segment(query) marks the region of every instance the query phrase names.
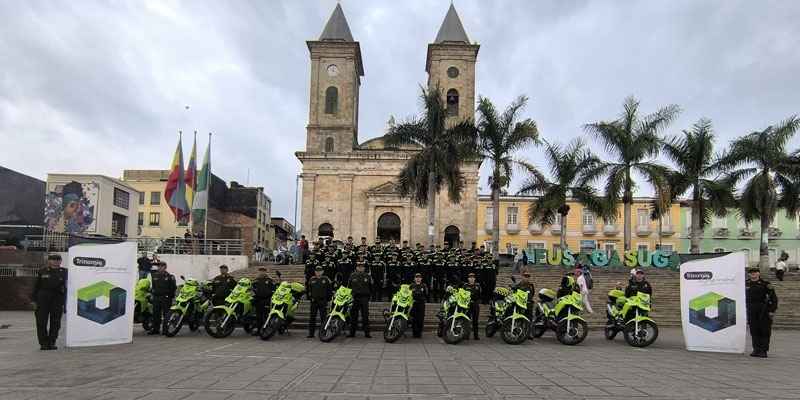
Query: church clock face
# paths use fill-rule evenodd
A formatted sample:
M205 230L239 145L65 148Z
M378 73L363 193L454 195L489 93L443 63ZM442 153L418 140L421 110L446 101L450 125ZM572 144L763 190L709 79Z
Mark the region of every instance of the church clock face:
M326 68L327 75L333 77L338 75L339 73L339 67L333 63Z
M449 69L448 67L447 73L448 77L455 79L456 78L459 76L459 70L455 67L450 67Z

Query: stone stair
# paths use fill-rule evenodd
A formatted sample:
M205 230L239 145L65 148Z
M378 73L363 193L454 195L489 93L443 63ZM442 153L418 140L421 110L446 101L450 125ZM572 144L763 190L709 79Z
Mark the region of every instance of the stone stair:
M645 276L653 287L653 304L650 316L662 327L681 327L679 271L665 269L645 269ZM601 330L607 320L605 311L608 292L614 288L617 282L622 282L626 286L629 275L629 268L597 268L593 271L594 287L589 298L594 314L582 313L591 330ZM779 300L779 309L773 326L777 329L800 329L800 310L790 306L800 301L800 278L794 274L787 274L783 282L764 276L774 284ZM266 267L270 276L278 282L275 270L280 270L282 274L281 281L304 282L304 265L275 265L270 262L252 263L250 268L232 272L237 279L245 277L252 279L258 275L258 267L262 266ZM536 291L546 287L555 291L562 277L569 270L565 267L538 266L529 268ZM385 326L382 311L389 308L389 301L370 303L370 320L373 331L378 332ZM425 330L430 331L435 330L438 320L435 315L439 310L439 303L428 303L426 307ZM304 300L295 314L296 321L292 324L295 329L307 327L309 316L309 304ZM498 286L508 287L511 282L511 268L502 267L497 280ZM479 324L482 333L489 307L482 304Z

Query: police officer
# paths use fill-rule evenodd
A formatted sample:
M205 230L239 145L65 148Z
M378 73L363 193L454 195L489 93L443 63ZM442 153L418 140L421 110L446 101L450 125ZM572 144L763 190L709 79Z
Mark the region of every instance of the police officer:
M351 313L351 318L350 333L347 337L354 338L358 325L358 315L361 315L364 333L366 338L371 338L370 332L369 311L369 298L372 291L373 284L372 277L365 273L365 264L358 263L356 267L356 271L349 279L348 287L352 290L354 301L353 307Z
M391 300L394 295L399 288L401 280L400 273L401 263L398 258L400 253L395 252L391 254L391 258L386 264L387 295L387 299Z
M369 263L370 270L370 274L374 284L373 288L372 297L372 301L380 301L383 290L384 276L386 268L386 265L381 259L382 252L375 252L373 255L374 259Z
M574 271L569 271L563 278L557 290L556 298L570 295L574 292L580 293L580 289L576 282L575 277ZM626 298L628 291L626 288Z
M462 285L467 282L467 275L461 276L460 264L457 260L457 255L451 252L448 256L448 260L446 264L446 270L449 278L452 277L457 280L457 284Z
M253 302L256 312L258 329L260 330L263 326L264 318L269 309L271 298L276 289L276 285L272 278L268 276L266 268L262 267L259 270L259 276L252 281L252 286L254 293L254 302Z
M472 260L471 254L467 253L465 249L462 259L459 262L460 268L459 266L459 271L460 275L464 280L465 283L470 273L475 273L474 264Z
M479 340L478 331L478 325L479 313L481 298L481 286L475 282L475 274L473 273L468 276L468 282L462 287L470 293L470 303L468 315L472 321L474 340Z
M416 270L416 264L413 259L414 255L413 253L405 253L405 260L401 264L402 284L410 284L414 282Z
M167 263L163 261L159 261L157 265L159 269L151 275L152 283L152 290L153 294L152 301L153 307L152 328L148 335L158 335L160 332L162 317L165 316L171 305L176 292L177 286L175 277L167 272Z
M496 285L496 278L498 273L497 264L492 258L491 254L487 253L485 257L486 262L483 264L485 282L483 282L484 287L483 300L483 304L488 304L492 293L493 293Z
M423 251L422 258L418 261L416 266L417 270L416 272L422 274L422 281L425 285L430 287L431 279L432 260L429 257L429 253ZM429 292L427 300L430 301L430 294Z
M760 278L760 270L756 267L752 267L748 269L749 278L746 282L746 302L747 318L750 329L752 341L753 351L749 356L756 357L766 358L769 350L769 346L772 324L778 304L778 299L771 283Z
M384 258L384 253L383 255L384 249L380 237L376 237L375 242L375 244L369 249L371 257L375 258L374 257L375 254L378 253L380 254L382 259Z
M511 288L515 291L520 290L528 294L527 306L526 310L524 314L532 323L533 321L532 317L535 304L534 296L535 292L534 284L530 281L531 274L528 272L524 272L522 281ZM528 339L533 339L533 329L529 329L530 333Z
M321 261L316 258L317 256L315 252L311 252L307 261L306 262L304 270L305 278L305 286L308 287L309 280L314 276L316 267L321 265ZM306 297L308 298L308 294Z
M428 288L422 281L422 275L418 273L414 275L414 282L408 286L412 293L413 303L411 313L411 321L413 338L421 338L424 323L425 307L426 300L428 296Z
M62 260L60 254L51 254L48 258L48 267L38 270L31 298L34 306L38 340L41 350L57 350L56 342L60 327L66 299L67 269L60 267Z
M220 305L224 304L227 297L235 287L237 283L235 279L228 274L228 268L225 264L219 266L220 275L212 279L212 281L214 288L214 293L212 296L212 303L215 305Z
M440 302L444 293L445 283L449 277L450 272L446 262L443 258L443 254L437 252L436 259L432 263L433 293L432 293L434 301L436 302Z
M648 281L644 281L644 273L641 269L636 272L634 281L629 283L625 291L625 296L628 297L636 296L637 292L642 292L652 296L652 288ZM577 290L580 292L580 289Z
M326 252L324 261L320 265L323 269L324 274L329 280L334 281L335 277L337 266L336 262L334 261L333 254Z
M326 306L328 301L332 298L333 292L333 286L331 281L327 275L323 275L323 267L317 266L315 269L315 275L309 281L308 290L310 301L310 312L309 333L307 338L313 338L316 328L317 314L319 313L321 323L327 314Z
M336 276L338 276L339 283L345 282L354 271L354 261L352 258L352 253L346 251L341 253L341 258L337 262L336 271Z

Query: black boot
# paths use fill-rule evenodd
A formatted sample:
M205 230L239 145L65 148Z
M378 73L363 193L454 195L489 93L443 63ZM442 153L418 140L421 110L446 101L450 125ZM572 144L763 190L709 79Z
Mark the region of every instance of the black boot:
M367 338L371 338L370 332L367 330L365 330L364 333L364 337Z
M756 357L758 354L760 352L754 349L750 354L751 357Z
M58 348L55 341L51 341L49 345L49 349L51 350L55 350L58 349Z
M473 337L474 335L474 340L480 340L479 336L478 335L478 331L474 331Z

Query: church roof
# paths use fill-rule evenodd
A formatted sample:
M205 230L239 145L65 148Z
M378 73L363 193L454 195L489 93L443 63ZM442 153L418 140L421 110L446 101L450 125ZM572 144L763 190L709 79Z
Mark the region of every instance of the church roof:
M327 40L339 40L349 42L354 42L354 40L340 4L338 2L326 25L319 39L320 41Z
M451 3L443 22L437 35L434 43L439 44L450 42L469 44L469 40L453 4Z

